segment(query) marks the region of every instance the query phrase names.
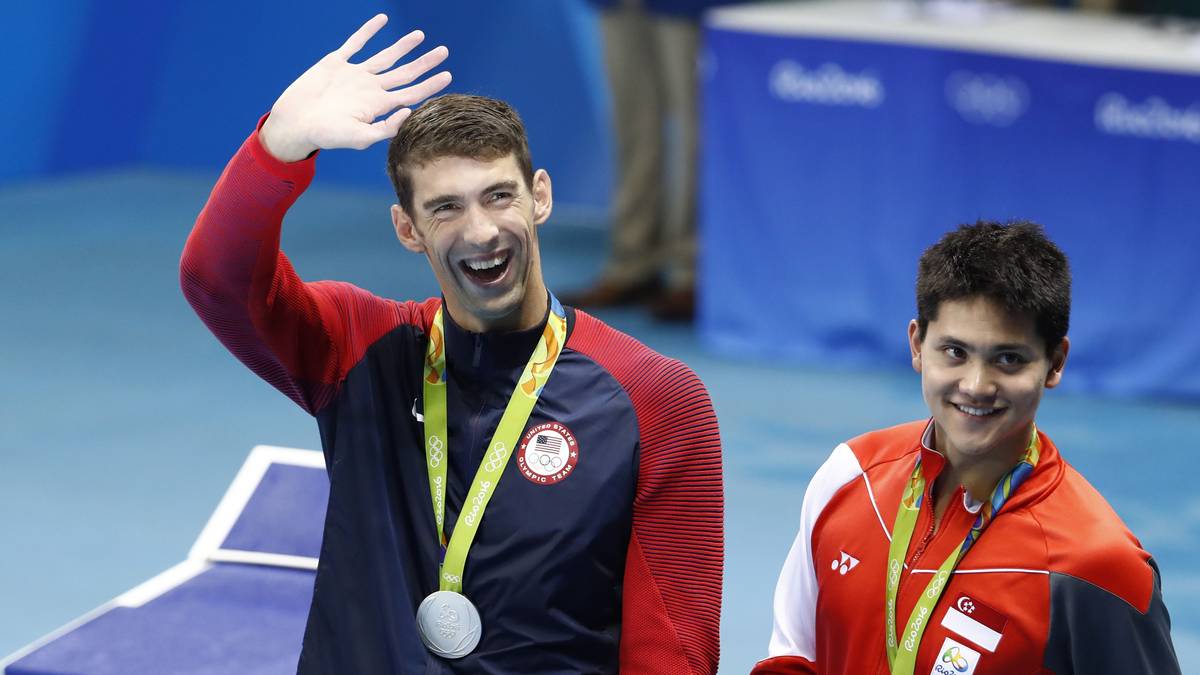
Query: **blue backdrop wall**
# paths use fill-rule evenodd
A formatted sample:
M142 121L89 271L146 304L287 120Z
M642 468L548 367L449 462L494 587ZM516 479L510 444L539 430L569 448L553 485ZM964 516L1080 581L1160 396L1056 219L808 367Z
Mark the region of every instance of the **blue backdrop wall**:
M1040 223L1071 259L1073 278L1070 355L1064 389L1096 394L1200 400L1200 286L1196 278L1200 244L1200 74L1108 67L861 40L814 38L717 28L708 30L709 66L705 90L701 201L703 296L701 331L710 347L744 358L787 358L828 367L910 363L906 326L915 313L914 283L920 252L958 224L987 220L1031 219Z
M452 50L448 66L455 75L454 91L488 94L509 100L521 112L529 130L535 162L552 172L558 202L601 210L607 205L611 179L607 105L595 18L583 0L444 0L437 2L346 0L339 2L263 0L220 0L155 3L132 0L50 0L40 3L14 3L0 43L0 60L20 67L5 67L5 123L0 128L0 182L71 172L138 164L165 167L211 169L220 168L287 84L377 11L389 14L389 24L367 49L377 49L416 26L427 32L427 47L444 43ZM385 188L384 147L375 147L365 157L353 152L330 153L320 162L320 180Z

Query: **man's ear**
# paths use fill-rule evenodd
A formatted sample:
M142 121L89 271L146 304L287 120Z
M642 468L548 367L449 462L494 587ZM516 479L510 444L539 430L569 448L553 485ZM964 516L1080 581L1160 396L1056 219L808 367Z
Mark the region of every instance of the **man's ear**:
M543 169L538 169L533 176L532 191L534 202L534 225L540 225L547 221L551 214L553 203L551 180L548 173Z
M1047 374L1045 382L1045 388L1051 388L1055 387L1060 383L1067 359L1070 346L1069 338L1064 336L1059 345L1050 353L1050 368Z
M919 325L916 319L912 319L908 326L908 338L910 347L912 368L918 373L921 372L921 345Z
M423 241L412 219L404 209L398 204L392 204L390 213L396 235L401 244L407 249L416 253L424 253L426 249Z

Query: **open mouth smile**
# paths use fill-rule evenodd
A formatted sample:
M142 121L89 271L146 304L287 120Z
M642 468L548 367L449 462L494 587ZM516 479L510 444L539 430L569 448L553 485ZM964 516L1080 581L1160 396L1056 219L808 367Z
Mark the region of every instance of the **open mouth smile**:
M1004 411L1004 407L987 407L989 408L974 407L952 403L957 410L967 415L974 417L988 417Z
M504 277L508 269L511 256L510 251L504 250L487 256L468 259L459 262L459 268L468 279L480 285L489 285L497 282Z

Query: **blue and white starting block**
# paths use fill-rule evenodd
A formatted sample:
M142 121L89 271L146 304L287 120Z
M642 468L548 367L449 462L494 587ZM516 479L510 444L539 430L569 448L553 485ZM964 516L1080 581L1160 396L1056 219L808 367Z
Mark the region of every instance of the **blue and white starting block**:
M320 550L329 485L321 452L259 445L253 449L189 553L186 560L1 661L2 675L191 675L222 673L253 675L291 675L295 674Z

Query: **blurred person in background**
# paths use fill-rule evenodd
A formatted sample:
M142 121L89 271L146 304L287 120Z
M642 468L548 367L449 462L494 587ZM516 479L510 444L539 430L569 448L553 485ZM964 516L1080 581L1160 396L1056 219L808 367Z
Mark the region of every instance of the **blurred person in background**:
M1200 0L1021 0L1016 4L1050 6L1099 12L1112 12L1135 15L1147 15L1161 21L1170 21L1174 19L1193 19L1200 18ZM1193 32L1197 29L1192 27ZM987 0L977 0L983 2Z
M331 486L323 542L298 668L300 673L714 673L717 666L723 556L723 500L720 439L708 392L690 369L557 300L544 284L537 233L553 206L550 175L533 167L524 126L507 103L479 96L447 95L429 100L413 113L407 108L448 85L445 71L411 85L447 57L443 46L394 68L424 37L416 31L367 59L350 61L387 20L379 14L292 83L226 167L189 237L181 262L181 282L188 301L220 341L253 371L317 418ZM389 213L402 246L428 259L442 297L403 302L381 298L345 282L303 282L279 247L283 217L313 180L319 149L368 147L389 137L388 170L398 200Z
M912 366L919 374L930 418L867 433L838 446L809 483L800 510L800 529L777 582L769 657L755 666L754 675L813 673L1102 673L1179 674L1157 565L1105 500L1067 461L1034 420L1044 391L1060 384L1069 352L1070 276L1067 258L1035 224L979 222L947 234L921 256L917 279L917 317L907 326Z
M563 297L566 302L583 308L646 304L656 318L690 322L695 312L696 222L696 192L698 157L697 66L701 15L706 9L731 0L590 0L600 11L600 23L612 103L613 130L616 143L617 171L609 254L599 280L590 288Z
M1193 19L1200 18L1200 0L1107 0L1115 4L1117 10L1124 13L1152 15L1164 19L1168 19L1172 17Z

